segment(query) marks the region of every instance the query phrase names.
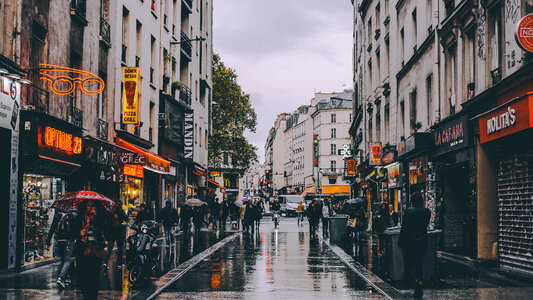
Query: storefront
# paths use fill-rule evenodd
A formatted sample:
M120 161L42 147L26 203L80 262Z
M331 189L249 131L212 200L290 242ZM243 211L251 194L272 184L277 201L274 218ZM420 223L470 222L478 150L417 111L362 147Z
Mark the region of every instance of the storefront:
M21 156L22 202L21 200L22 238L19 260L22 265L47 261L53 258L54 249L46 250L46 237L53 219L53 211L49 208L55 200L66 192L77 190L81 183L74 177L69 177L81 168L82 158L83 142L81 134L81 128L54 117L39 112L22 111L20 129L21 140L19 152Z
M17 235L17 216L20 211L17 206L19 171L18 157L19 153L19 114L20 96L21 92L19 83L3 75L8 75L2 73L0 76L0 142L0 180L0 199L2 199L0 206L0 240L4 241L0 246L0 270L9 269L16 267ZM2 63L0 67L11 69Z
M177 207L178 203L177 177L177 172L178 166L177 162L171 161L170 169L169 174L163 176L162 180L163 192L163 202L170 201L173 207Z
M398 155L402 165L401 167L401 171L402 193L401 191L402 204L401 211L405 211L406 208L410 206L410 195L414 193L420 193L423 197L425 201L425 206L431 210L432 214L432 219L430 223L432 229L434 224L435 208L432 202L428 202L427 191L428 167L428 141L429 137L427 133L415 133L406 139L400 142L398 146ZM429 201L433 198L429 197Z
M473 147L468 117L465 113L461 113L445 120L431 132L431 140L430 164L433 168L434 179L428 177L428 202L435 207L435 227L442 230L441 245L441 250L460 255L475 257L476 249L476 201L475 152Z
M500 268L505 271L523 275L533 278L533 145L533 104L533 91L512 98L479 116L480 151L487 153L494 153L491 169L495 169L495 174L497 190L497 221L498 234L497 241L497 252ZM486 188L480 185L480 189Z
M386 198L388 199L388 203L393 205L394 210L400 214L398 215L402 215L401 208L402 199L401 196L401 188L400 163L394 162L385 166L387 173L387 179L386 179L388 187Z
M117 136L115 142L117 146L124 148L134 153L129 160L122 160L123 166L122 172L128 176L128 180L122 186L123 203L129 207L137 210L140 204L144 204L156 214L161 210L162 206L163 192L161 187L163 182L162 176L170 174L170 161L167 160L151 152L133 144Z

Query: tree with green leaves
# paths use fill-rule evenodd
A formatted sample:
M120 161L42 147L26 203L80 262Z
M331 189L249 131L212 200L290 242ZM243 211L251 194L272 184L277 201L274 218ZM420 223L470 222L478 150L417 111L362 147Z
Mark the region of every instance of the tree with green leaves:
M231 158L231 167L238 170L242 173L248 169L251 163L258 161L257 148L248 142L243 133L247 130L255 132L257 123L257 119L255 111L251 104L249 94L244 93L237 81L237 75L235 70L225 66L218 54L213 54L213 95L212 112L213 131L212 135L209 139L209 166L212 168L219 168L226 165L225 160L225 154Z

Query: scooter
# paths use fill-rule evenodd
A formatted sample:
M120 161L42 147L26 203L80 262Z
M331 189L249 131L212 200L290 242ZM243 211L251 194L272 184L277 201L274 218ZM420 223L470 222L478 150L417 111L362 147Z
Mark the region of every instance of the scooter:
M159 261L159 247L155 241L159 234L159 227L157 222L151 221L144 221L140 226L135 224L128 226L136 232L128 238L126 247L126 266L129 271L128 280L132 285L143 279L146 273L153 273L157 266Z

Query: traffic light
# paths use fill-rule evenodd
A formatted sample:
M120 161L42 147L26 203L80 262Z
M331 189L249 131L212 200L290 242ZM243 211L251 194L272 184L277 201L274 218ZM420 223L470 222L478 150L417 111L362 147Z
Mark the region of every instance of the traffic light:
M314 166L318 166L319 146L318 148L318 134L314 134L313 137L313 160Z

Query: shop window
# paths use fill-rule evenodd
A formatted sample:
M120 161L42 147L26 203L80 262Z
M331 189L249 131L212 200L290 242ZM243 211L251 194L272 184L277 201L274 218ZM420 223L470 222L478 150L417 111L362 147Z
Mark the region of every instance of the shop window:
M143 179L141 179L130 177L128 183L122 185L123 204L127 206L128 210L134 208L138 208L143 201Z
M53 244L49 251L46 248L46 238L50 228L53 218L53 213L50 207L54 201L60 197L65 191L65 181L61 178L31 174L25 174L23 177L23 199L24 221L25 225L23 234L24 246L23 264L46 261L53 258Z
M336 184L337 178L329 178L329 184Z

